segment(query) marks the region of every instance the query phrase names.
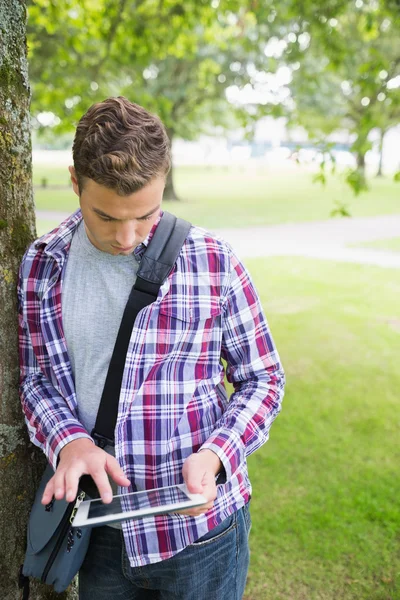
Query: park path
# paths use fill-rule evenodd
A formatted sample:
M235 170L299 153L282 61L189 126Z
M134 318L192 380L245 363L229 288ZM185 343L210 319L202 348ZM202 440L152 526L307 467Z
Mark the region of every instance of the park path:
M383 216L343 218L301 223L285 224L255 227L211 229L212 232L222 237L231 244L241 258L273 256L299 256L310 257L328 260L374 265L385 267L400 268L400 252L396 252L366 248L352 248L347 245L371 241L400 237L400 215L385 215ZM37 217L41 219L60 221L69 215L64 213L45 211L37 211Z

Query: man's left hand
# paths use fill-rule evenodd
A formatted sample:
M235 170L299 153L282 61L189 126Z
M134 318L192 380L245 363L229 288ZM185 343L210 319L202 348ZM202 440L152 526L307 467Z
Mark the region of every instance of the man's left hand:
M214 501L217 496L217 488L215 480L216 476L222 468L222 464L218 456L211 450L205 449L191 455L185 460L182 471L183 477L189 492L202 494L207 500L207 504L195 508L179 511L175 511L181 514L195 517L207 512L212 508Z

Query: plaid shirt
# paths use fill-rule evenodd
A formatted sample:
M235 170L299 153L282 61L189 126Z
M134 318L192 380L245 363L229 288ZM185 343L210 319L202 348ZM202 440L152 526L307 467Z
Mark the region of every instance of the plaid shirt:
M185 458L205 447L216 453L224 466L227 481L217 485L217 497L211 510L197 518L174 514L122 522L124 539L131 566L135 567L168 559L202 536L246 503L252 494L245 459L268 439L270 426L280 410L284 385L284 374L256 291L248 273L227 242L193 225L172 271L161 287L156 301L139 312L133 327L120 394L118 416L115 431L115 457L132 483L130 488L119 488L119 493L142 490L183 483L182 468ZM79 209L54 230L33 243L28 249L21 264L18 288L20 364L20 397L31 441L42 449L55 470L60 450L68 443L82 437L92 438L79 421L79 405L62 325L61 290L71 239L82 217ZM146 239L135 251L139 261L159 222L159 218ZM224 385L224 368L221 358L225 359L227 380L235 387L229 400Z

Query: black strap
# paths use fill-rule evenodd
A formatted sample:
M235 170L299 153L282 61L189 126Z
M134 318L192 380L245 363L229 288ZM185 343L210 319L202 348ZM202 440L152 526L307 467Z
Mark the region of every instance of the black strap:
M91 434L102 448L107 444L114 444L114 433L118 412L119 397L129 342L136 317L142 309L156 300L160 287L172 271L191 226L189 222L179 219L170 213L164 212L151 240L142 258L135 283L131 291L123 316L112 355L97 416L95 426Z
M22 589L22 595L21 600L29 600L30 590L30 582L29 577L25 576L23 573L23 565L20 565L19 577L18 582L19 589Z

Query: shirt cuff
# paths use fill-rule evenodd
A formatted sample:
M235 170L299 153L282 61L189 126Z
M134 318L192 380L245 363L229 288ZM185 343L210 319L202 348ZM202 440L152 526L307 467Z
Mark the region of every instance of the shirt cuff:
M217 484L223 484L230 480L233 475L239 467L245 460L245 449L239 435L234 431L226 428L222 428L215 431L200 448L199 450L208 449L214 452L220 459L224 468L218 475L216 479Z
M82 438L87 438L94 443L93 439L83 427L75 421L70 423L63 421L59 423L59 427L54 428L46 441L45 452L50 463L54 471L56 470L58 465L60 452L64 446L73 441Z

